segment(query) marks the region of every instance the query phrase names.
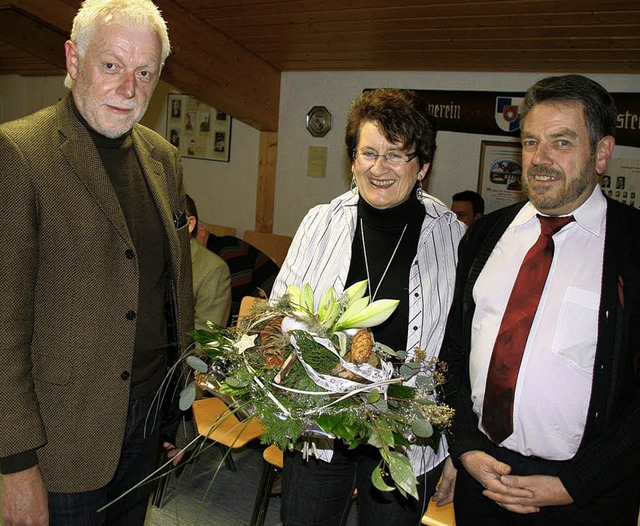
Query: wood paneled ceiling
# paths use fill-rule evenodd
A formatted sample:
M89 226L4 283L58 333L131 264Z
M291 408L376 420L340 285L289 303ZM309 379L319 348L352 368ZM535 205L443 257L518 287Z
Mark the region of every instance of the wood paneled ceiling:
M640 0L232 0L155 0L168 20L174 53L168 60L162 76L174 86L224 110L260 130L275 131L277 127L280 71L374 70L421 71L468 71L640 73ZM43 75L60 74L64 65L62 46L80 0L0 0L0 74Z
M437 71L577 71L636 72L640 69L640 2L636 0L565 0L283 0L174 0L193 13L281 71L304 70L404 70Z

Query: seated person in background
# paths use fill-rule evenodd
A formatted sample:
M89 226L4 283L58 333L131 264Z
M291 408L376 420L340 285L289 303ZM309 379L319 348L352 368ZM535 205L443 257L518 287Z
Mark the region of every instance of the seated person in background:
M198 230L198 215L196 206L192 198L186 195L186 210L188 217L188 224L189 232L192 237L190 241L192 268L194 304L195 315L194 320L196 329L206 329L207 320L222 326L226 326L229 315L231 303L231 285L230 272L228 266L219 256L204 248L197 242L196 237Z
M484 199L476 192L468 190L453 195L451 208L454 213L456 213L458 219L464 223L469 227L478 219L484 215L484 207L485 209Z
M198 242L222 258L228 266L231 274L231 307L227 325L231 325L237 317L243 296L268 297L280 267L265 254L250 244L241 239L234 236L217 236L209 232L202 225L198 230L196 237Z

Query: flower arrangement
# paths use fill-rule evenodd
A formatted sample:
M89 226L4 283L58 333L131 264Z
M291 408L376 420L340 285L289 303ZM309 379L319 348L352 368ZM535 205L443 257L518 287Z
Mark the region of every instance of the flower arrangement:
M196 372L181 394L180 407L187 410L195 399L197 385L224 399L240 414L258 416L267 430L261 440L287 450L302 444L304 454L317 454L317 449L327 439L341 439L350 447L368 443L379 449L382 461L371 477L374 485L384 492L396 488L405 496L417 497L417 481L403 448L416 443L438 448L440 432L450 425L453 414L452 408L434 403L434 390L444 379L444 364L436 360L426 361L426 351L416 348L409 360L407 351L395 351L375 341L370 329L388 319L399 302L395 300L370 301L365 295L367 281L360 281L338 295L332 287L322 295L316 311L314 293L308 283L301 288L289 286L284 297L275 303L260 302L231 329L208 322L208 330L195 330L192 335L196 343L186 361Z

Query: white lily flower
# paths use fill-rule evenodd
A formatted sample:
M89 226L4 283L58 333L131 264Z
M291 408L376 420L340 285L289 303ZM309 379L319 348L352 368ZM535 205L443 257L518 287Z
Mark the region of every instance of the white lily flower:
M344 291L345 303L346 309L353 303L363 297L367 289L367 280L363 280L353 284Z
M315 311L314 298L314 294L312 289L309 283L305 283L300 293L300 307L306 312L307 316L312 315Z
M348 311L340 318L334 327L334 331L338 331L350 328L363 328L372 327L380 324L387 320L399 304L399 300L392 300L384 299L382 300L377 300L354 313L347 316Z

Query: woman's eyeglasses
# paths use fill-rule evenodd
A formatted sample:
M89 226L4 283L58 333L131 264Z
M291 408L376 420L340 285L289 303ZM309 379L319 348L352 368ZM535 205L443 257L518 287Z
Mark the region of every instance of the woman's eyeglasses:
M387 165L397 167L409 162L418 156L418 152L413 152L408 154L404 154L396 152L390 152L386 154L379 154L373 150L364 148L366 149L358 149L354 150L355 155L362 164L374 164L381 157Z

